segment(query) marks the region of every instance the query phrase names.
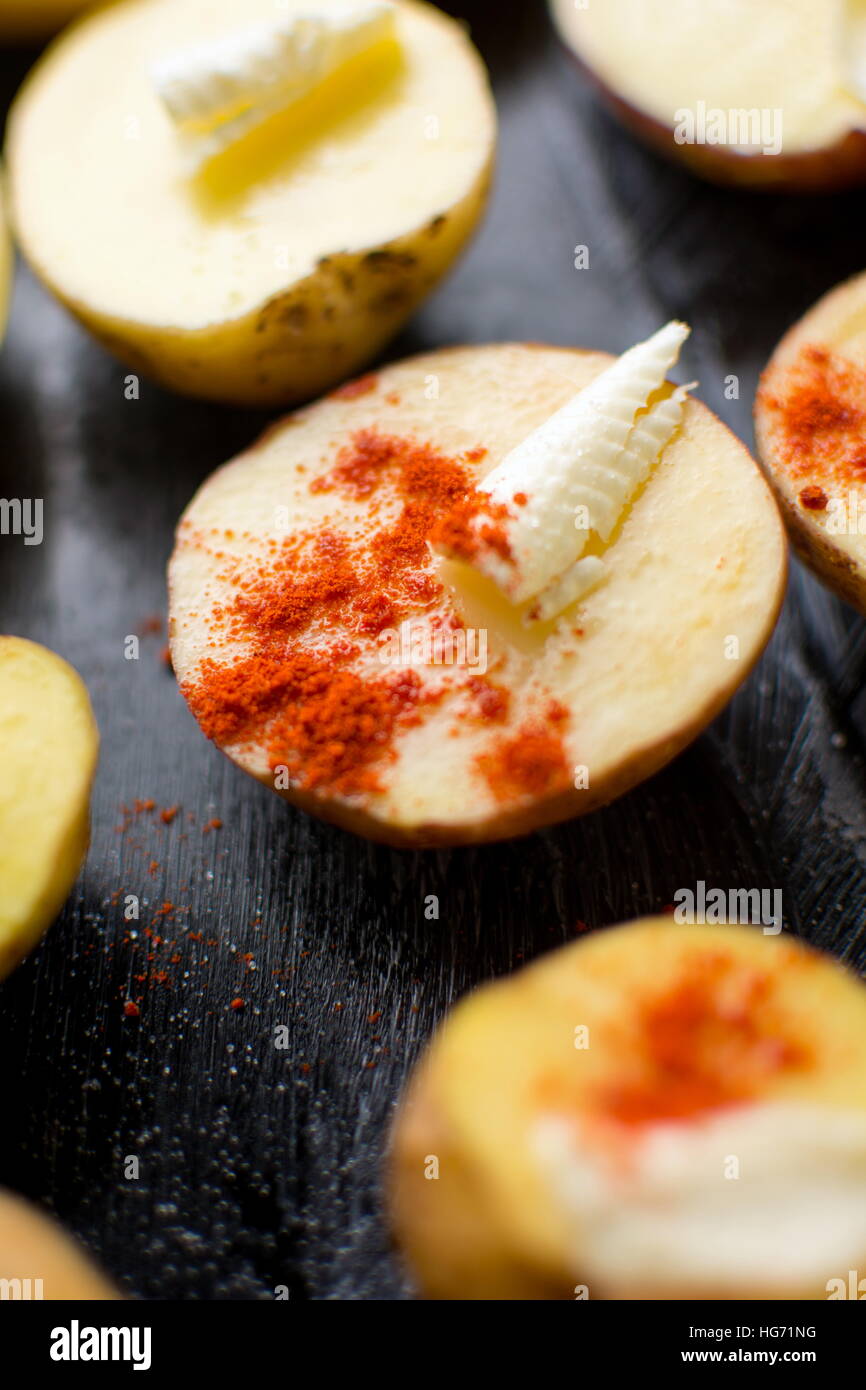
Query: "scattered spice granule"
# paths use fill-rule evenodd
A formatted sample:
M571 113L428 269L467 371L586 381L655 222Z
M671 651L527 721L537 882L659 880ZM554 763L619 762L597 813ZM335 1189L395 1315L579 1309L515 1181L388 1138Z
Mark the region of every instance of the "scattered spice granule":
M172 807L162 809L160 813L160 818L164 824L168 825L172 823L178 813L180 808L177 805Z
M866 371L842 356L816 345L805 345L793 360L783 368L770 366L762 378L758 399L760 404L777 418L773 437L780 459L794 478L818 471L842 481L856 482L866 480Z
M828 504L827 494L819 486L811 485L802 489L798 495L798 500L804 508L811 510L825 510Z
M212 831L216 831L223 828L223 821L219 818L213 818L202 827L202 833L206 834Z
M502 559L511 560L512 554L508 533L508 525L513 519L509 508L480 493L472 492L459 501L432 527L430 542L453 557L466 562L476 561L485 551L491 551Z
M140 1016L140 1008L133 1000L128 1000L124 1003L123 1012L126 1017L134 1018Z
M242 1011L245 1007L245 1000L240 997L236 997L231 1001L230 1006L233 1011Z
M352 400L375 391L379 380L375 373L368 373L335 389L331 394L333 399Z
M156 809L156 801L150 798L145 800L137 799L134 804L135 814L150 813Z
M571 784L571 775L561 735L539 724L526 724L514 734L497 738L486 751L477 756L476 762L497 799L503 801L523 796L539 797L563 790Z
M380 1010L372 1013L367 1016L367 1020L369 1024L374 1024L379 1021L382 1015Z
M484 676L471 676L467 682L467 689L474 702L478 716L485 721L494 722L504 722L508 716L510 704L510 693L508 689Z

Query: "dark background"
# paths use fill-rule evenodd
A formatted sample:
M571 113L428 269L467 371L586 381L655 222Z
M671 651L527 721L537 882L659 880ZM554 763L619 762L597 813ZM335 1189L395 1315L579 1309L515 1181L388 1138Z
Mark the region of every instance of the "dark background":
M47 1204L86 1241L125 1289L144 1298L267 1299L284 1283L296 1299L395 1299L412 1293L391 1250L380 1194L381 1163L394 1103L413 1060L448 1005L467 989L593 927L661 909L700 877L715 887L782 887L787 927L865 966L866 802L863 781L865 624L795 566L785 610L767 655L725 715L667 771L598 815L505 846L431 853L392 853L310 820L231 768L198 733L163 659L166 568L175 522L199 482L259 432L269 417L190 403L143 383L139 402L124 400L124 369L95 347L22 268L0 369L0 496L44 497L46 537L42 548L0 538L0 629L40 640L70 659L89 685L103 739L89 861L64 913L33 957L0 989L0 1182ZM621 351L674 315L695 325L682 371L701 380L700 394L748 443L756 377L783 329L831 284L862 267L866 195L788 199L714 189L647 154L605 116L553 37L542 3L450 6L467 17L491 69L502 118L499 176L488 220L457 270L390 351L391 357L455 342L527 339ZM34 54L0 55L0 96L8 103ZM125 817L120 807L148 799L180 810L170 826L146 811ZM123 922L123 895L142 898L141 922ZM141 633L140 660L124 660L124 638ZM439 895L439 922L424 920L424 897ZM590 269L573 269L575 245L589 246ZM739 376L740 400L723 399L727 374ZM124 1178L124 1156L140 1157L140 1179ZM277 1050L274 1029L287 1025L290 1047ZM176 907L154 928L154 914L166 900ZM139 1018L124 1016L126 999L140 1000Z

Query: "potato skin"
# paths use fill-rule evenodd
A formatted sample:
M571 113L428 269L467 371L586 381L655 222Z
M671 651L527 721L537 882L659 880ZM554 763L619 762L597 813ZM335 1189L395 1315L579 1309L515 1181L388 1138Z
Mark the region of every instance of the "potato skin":
M497 1300L556 1301L574 1298L574 1281L566 1269L552 1270L528 1266L523 1255L510 1245L489 1204L487 1191L473 1179L450 1135L438 1097L435 1068L427 1061L423 1061L402 1102L392 1133L388 1159L387 1188L393 1227L403 1252L426 1298L433 1300ZM424 1177L424 1167L429 1155L437 1156L442 1171L435 1182Z
M852 558L846 555L827 538L822 531L809 523L802 510L779 484L772 468L763 461L763 450L759 445L758 458L768 483L772 489L795 551L805 564L825 585L866 617L866 578L858 569Z
M60 679L73 684L89 733L88 760L83 766L83 779L87 789L87 800L82 803L79 814L69 819L64 835L55 846L50 878L32 916L25 921L14 921L11 932L0 925L0 981L10 974L35 947L59 914L81 870L90 842L90 820L89 801L99 756L99 733L87 690L78 674L57 654L27 639L0 635L0 666L5 655L16 652L31 653L40 664L55 668Z
M31 41L48 37L85 10L108 0L0 0L0 40Z
M720 146L677 143L673 129L649 114L635 107L615 92L569 48L570 55L581 72L592 84L604 104L627 130L662 157L689 169L691 173L723 187L797 195L834 193L866 184L866 131L852 130L828 149L773 155L743 153Z
M151 326L96 313L86 305L63 295L45 268L33 267L49 289L109 352L134 371L173 392L239 407L293 406L322 395L366 366L388 343L447 272L472 235L485 209L492 175L492 157L465 199L417 232L365 252L324 257L312 274L243 317L196 331Z
M0 1280L41 1280L44 1300L111 1301L121 1299L120 1293L91 1261L87 1253L55 1222L39 1209L15 1194L0 1190Z
M645 746L637 757L626 759L593 788L573 790L516 807L508 807L482 821L468 821L462 825L429 823L408 829L387 824L362 810L336 802L324 802L317 795L282 789L277 794L311 815L370 840L397 849L432 849L490 843L528 836L534 832L601 809L663 769L707 728L729 702L739 686L748 676L763 653L757 650L750 664L739 669L743 672L681 728L676 738L667 738ZM768 637L776 622L785 591L785 571L773 606L768 615ZM272 782L264 777L261 783L273 791Z

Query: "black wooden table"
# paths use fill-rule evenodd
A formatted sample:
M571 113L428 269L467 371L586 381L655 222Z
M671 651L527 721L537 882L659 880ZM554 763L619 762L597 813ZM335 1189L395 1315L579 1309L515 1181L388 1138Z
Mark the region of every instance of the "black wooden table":
M89 859L67 908L40 948L0 990L0 1182L50 1205L129 1291L146 1298L269 1299L280 1284L296 1299L395 1299L412 1293L391 1250L379 1189L386 1132L403 1079L443 1011L465 990L591 928L660 909L700 877L716 887L782 888L787 928L866 966L866 796L864 788L866 625L795 566L785 611L767 655L725 715L668 770L602 813L518 842L482 849L406 854L375 847L307 819L231 768L198 733L163 659L166 567L175 521L199 482L263 428L268 417L189 403L143 383L139 401L125 400L123 373L21 269L8 341L0 357L0 495L45 498L45 544L0 538L0 628L44 642L74 663L89 685L103 738ZM455 342L527 339L621 351L674 315L695 325L683 366L709 404L749 443L756 376L783 328L826 288L862 266L866 193L806 201L711 189L644 152L603 114L553 37L542 3L496 4L460 5L492 70L501 113L501 159L492 210L471 251L390 352L394 357ZM2 95L7 102L34 55L8 52L0 60ZM124 921L127 895L141 899L141 921ZM125 659L125 638L140 635L139 660ZM423 915L428 894L439 895L439 921ZM588 247L589 268L575 270L575 246ZM739 378L739 400L725 399L725 379Z

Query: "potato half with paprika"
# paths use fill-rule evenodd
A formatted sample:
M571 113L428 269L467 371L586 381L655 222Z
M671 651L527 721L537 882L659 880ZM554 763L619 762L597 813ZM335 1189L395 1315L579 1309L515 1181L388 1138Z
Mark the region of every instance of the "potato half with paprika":
M388 1180L396 1232L423 1291L432 1298L458 1299L820 1299L866 1260L866 988L837 963L791 938L764 935L758 927L691 925L655 917L593 934L472 995L449 1014L413 1077L395 1120Z
M706 726L746 677L773 628L787 573L784 533L769 491L746 450L702 403L686 400L681 424L623 515L604 552L606 582L547 621L532 621L476 570L434 556L430 547L500 462L612 364L603 353L514 344L447 349L394 364L285 419L203 485L179 524L169 575L171 651L181 689L204 732L242 768L307 811L374 839L405 846L475 843L521 834L605 804L665 764Z
M378 352L451 266L477 224L486 203L496 138L496 115L484 65L461 25L431 5L408 0L198 0L123 0L86 18L54 43L26 81L10 113L7 141L11 217L21 249L38 275L100 341L130 367L174 390L213 400L251 405L287 404L310 398L343 380Z
M778 345L762 377L755 405L755 424L759 459L778 501L796 549L807 565L832 589L861 612L866 614L866 275L860 275L830 291L793 326Z
M79 676L65 661L43 647L18 637L0 636L0 980L30 951L59 912L79 872L89 841L89 799L98 756L98 734L87 691Z

